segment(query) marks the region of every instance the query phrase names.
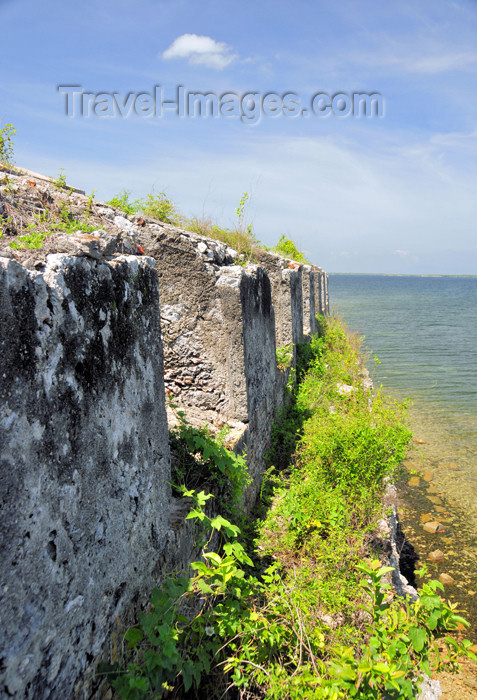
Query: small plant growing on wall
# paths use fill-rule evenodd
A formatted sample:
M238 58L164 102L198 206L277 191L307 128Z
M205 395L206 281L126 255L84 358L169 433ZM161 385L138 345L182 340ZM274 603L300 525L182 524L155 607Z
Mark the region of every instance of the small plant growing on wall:
M309 261L305 258L304 254L298 249L295 243L284 235L282 235L276 245L267 249L269 250L283 256L304 264L308 264Z
M17 132L12 123L6 123L0 131L0 163L4 165L12 165L13 161L13 154L14 150L13 145L13 137Z
M181 218L173 202L168 198L164 192L160 192L156 195L151 193L147 195L140 208L145 215L173 225L179 225Z

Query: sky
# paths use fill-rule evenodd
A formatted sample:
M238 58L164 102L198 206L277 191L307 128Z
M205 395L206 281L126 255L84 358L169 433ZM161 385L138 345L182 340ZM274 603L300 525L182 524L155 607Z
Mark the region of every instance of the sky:
M58 0L0 0L1 45L0 128L11 122L15 127L15 164L56 177L63 167L67 182L105 201L126 188L133 198L164 191L185 216L205 216L227 228L236 224L236 209L244 191L250 195L244 218L262 244L273 245L283 233L294 240L311 261L330 272L421 274L477 274L477 1L430 0L293 1L102 0L71 3ZM150 93L173 103L179 84L186 95L195 92L236 95L233 110L221 105L219 116L179 116L172 107L150 108L151 97L135 98L140 93ZM311 97L319 93L327 95L380 94L382 109L379 115L355 117L347 101L337 102L336 113L311 112ZM307 111L304 115L277 108L273 98L266 98L269 112L247 118L247 93L254 93L258 105L266 95L294 94ZM64 85L92 95L91 99L68 96Z

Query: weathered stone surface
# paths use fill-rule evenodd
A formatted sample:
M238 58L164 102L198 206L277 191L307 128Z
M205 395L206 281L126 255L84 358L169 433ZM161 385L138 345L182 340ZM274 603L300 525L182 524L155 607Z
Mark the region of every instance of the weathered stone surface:
M329 306L329 301L328 280L328 275L327 273L323 273L324 291L324 304L325 314L329 314L330 307Z
M337 390L340 395L344 395L353 393L355 391L355 387L352 387L354 386L343 383L338 383L337 386Z
M259 486L271 429L279 400L277 388L279 381L276 364L275 323L271 281L266 271L257 265L234 265L237 254L224 244L193 234L165 225L147 222L146 226L137 231L138 241L157 261L161 285L161 307L165 360L165 389L176 403L185 408L187 414L197 409L214 415L213 420L219 425L225 422L239 422L242 427L236 449L246 448L250 473L254 481L248 501ZM291 271L299 281L298 271ZM299 299L301 319L302 314L300 293ZM288 296L291 305L290 290Z
M303 296L302 265L276 255L260 250L255 254L261 265L266 268L272 287L272 301L275 312L276 322L276 346L280 347L294 344L294 362L296 358L296 345L304 340L303 303Z
M93 657L99 653L113 621L137 597L148 593L154 582L169 528L170 471L167 425L165 414L157 275L151 258L120 257L110 263L59 254L49 256L43 272L29 271L14 260L0 259L0 347L2 358L0 378L0 476L2 507L0 536L3 547L0 604L2 632L0 686L5 696L36 698L68 698L75 680Z
M315 307L317 315L326 315L328 311L326 302L327 298L327 291L324 271L319 266L313 266L315 281Z
M246 378L260 366L263 375L263 386L269 387L267 376L273 382L276 375L275 361L270 359L274 350L274 314L272 305L270 281L265 271L251 265L246 269L234 263L233 252L222 243L186 232L180 232L172 226L148 223L137 231L138 241L143 248L156 259L160 278L165 362L165 383L167 392L181 405L216 411L218 419L237 420L248 424L250 419L249 406L254 404L253 387L259 387ZM246 329L253 326L256 337L249 345L255 352L247 351L247 362L251 363L246 369L245 348ZM250 284L253 288L254 302L250 303Z
M315 285L316 283L314 270L311 265L304 265L302 269L303 293L303 330L304 336L312 335L318 332L317 313L315 304L316 300Z
M440 684L438 680L432 680L429 676L425 675L421 684L419 693L418 700L438 700L442 697L442 692Z
M450 586L455 584L456 582L454 578L448 574L444 573L441 573L438 579L443 585L445 585Z
M244 371L246 383L247 406L249 429L247 439L247 455L250 473L254 481L251 487L251 500L255 497L263 476L265 452L268 448L272 425L277 407L281 405L281 396L277 397L277 387L278 375L276 363L275 322L273 307L271 303L271 288L268 276L264 269L257 266L248 268L243 274L240 287L240 297L242 313L243 345Z

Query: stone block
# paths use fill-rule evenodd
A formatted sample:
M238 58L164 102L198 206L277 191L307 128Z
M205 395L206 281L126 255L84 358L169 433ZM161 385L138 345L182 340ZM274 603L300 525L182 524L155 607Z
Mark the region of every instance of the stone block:
M99 654L113 622L133 599L150 591L157 577L157 568L169 526L170 474L168 435L165 408L157 275L152 258L119 257L109 262L58 254L49 256L42 271L28 270L15 260L0 258L0 348L2 355L0 379L0 457L2 572L0 611L2 629L0 686L6 697L67 698L92 658Z

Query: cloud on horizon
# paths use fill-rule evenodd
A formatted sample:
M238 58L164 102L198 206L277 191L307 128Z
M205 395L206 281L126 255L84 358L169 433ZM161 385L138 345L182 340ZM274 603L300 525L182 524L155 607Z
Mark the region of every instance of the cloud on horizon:
M191 65L203 65L218 70L222 70L230 64L237 58L237 54L232 53L232 49L224 42L219 42L210 37L204 35L190 34L183 34L174 40L174 41L162 54L162 58L166 60L181 59L186 59Z

